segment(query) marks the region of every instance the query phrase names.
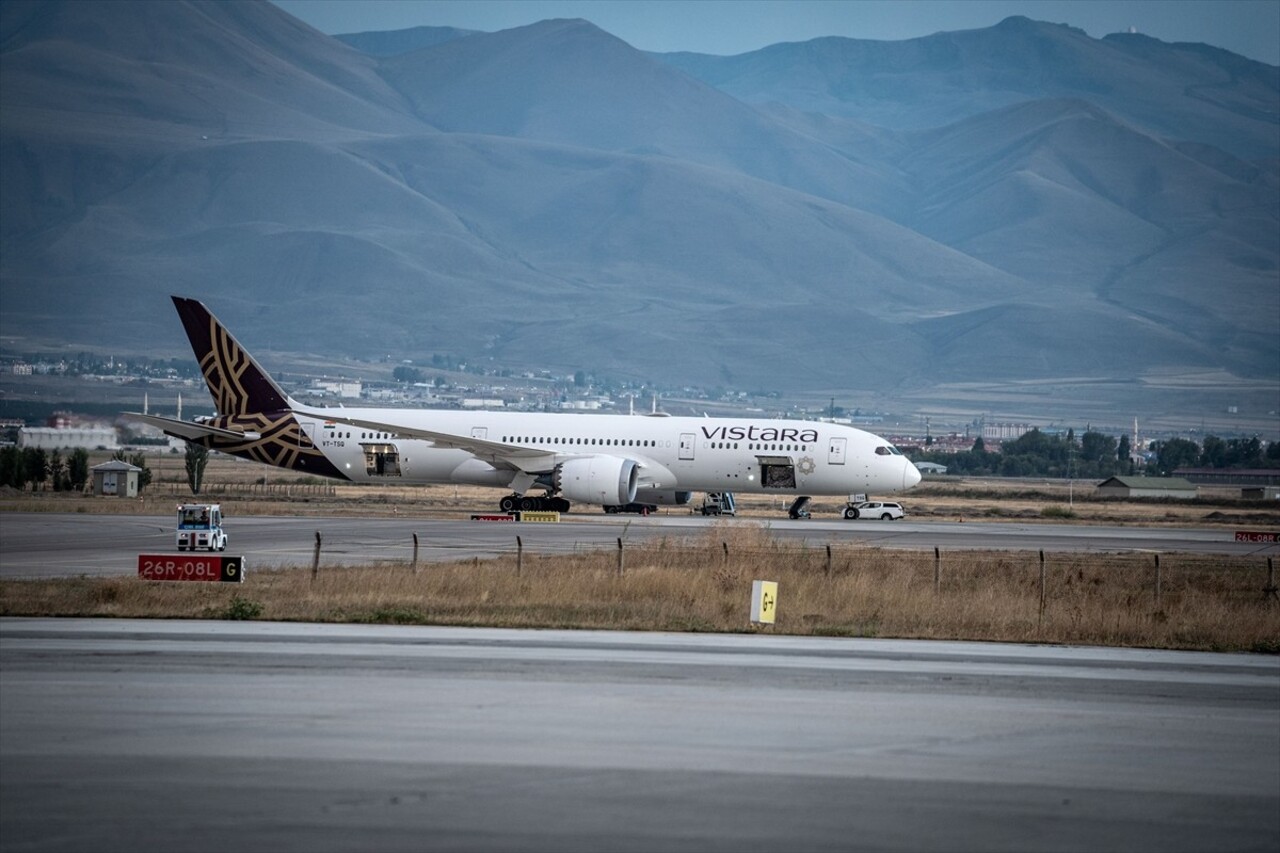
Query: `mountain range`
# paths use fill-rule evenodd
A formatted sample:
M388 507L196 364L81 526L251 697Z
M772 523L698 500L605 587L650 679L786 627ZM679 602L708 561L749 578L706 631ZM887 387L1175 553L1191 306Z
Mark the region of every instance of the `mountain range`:
M418 360L436 353L676 385L788 389L918 405L958 399L978 410L1016 403L1019 388L1099 406L1280 409L1280 69L1201 44L1169 44L1131 33L1096 39L1068 26L1013 17L993 27L889 43L830 37L727 57L644 53L584 20L553 20L495 33L436 28L327 37L267 2L7 2L0 6L0 334L9 348L40 339L181 353L186 346L166 295L200 297L253 349Z

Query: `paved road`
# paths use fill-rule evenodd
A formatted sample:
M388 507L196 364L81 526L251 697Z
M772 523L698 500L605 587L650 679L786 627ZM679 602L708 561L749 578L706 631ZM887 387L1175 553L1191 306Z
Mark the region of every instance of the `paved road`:
M1280 850L1280 659L1260 656L931 642L296 624L4 619L0 621L0 850L256 851L439 850L515 851L790 850L1127 850L1131 851Z
M245 555L248 567L309 566L313 559L316 531L322 534L322 565L347 565L382 560L410 561L414 533L418 533L420 561L450 560L514 552L518 534L529 552L554 553L615 548L618 537L631 541L659 536L704 537L718 522L685 515L630 517L600 516L569 516L558 524L486 523L460 519L249 517L229 519L230 553ZM772 533L816 547L866 545L888 548L1034 550L1057 552L1177 551L1244 556L1280 556L1280 545L1236 543L1231 530L1116 527L1085 525L820 520L781 520L767 521ZM162 517L0 512L0 577L21 577L134 574L137 554L175 552L172 518ZM760 524L752 519L719 522L728 526Z

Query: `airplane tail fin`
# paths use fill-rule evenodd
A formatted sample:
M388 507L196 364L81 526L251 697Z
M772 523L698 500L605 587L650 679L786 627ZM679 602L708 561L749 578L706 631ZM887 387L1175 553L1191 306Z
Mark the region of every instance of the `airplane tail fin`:
M173 300L219 414L224 415L241 415L285 411L291 408L291 400L206 307L197 300L173 296Z

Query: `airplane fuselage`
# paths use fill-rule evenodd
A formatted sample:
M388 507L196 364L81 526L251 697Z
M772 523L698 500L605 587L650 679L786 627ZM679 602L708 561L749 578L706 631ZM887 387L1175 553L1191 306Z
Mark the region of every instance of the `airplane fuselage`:
M920 481L916 468L884 439L856 428L824 422L711 418L354 408L294 410L304 444L311 443L342 477L354 482L451 483L504 487L513 479L510 470L491 465L467 450L439 446L436 442L406 436L397 431L360 426L351 422L385 423L407 433L417 429L466 436L552 455L552 465L586 457L605 456L632 459L641 467L636 500L644 502L647 491L729 491L807 495L898 492Z

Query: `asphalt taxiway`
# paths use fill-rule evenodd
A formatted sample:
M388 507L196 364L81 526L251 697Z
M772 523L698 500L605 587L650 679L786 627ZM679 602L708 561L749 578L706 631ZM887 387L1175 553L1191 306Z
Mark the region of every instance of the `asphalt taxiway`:
M6 851L687 850L990 850L1274 851L1280 842L1280 659L1265 656L901 641L258 623L0 618L0 848Z
M468 518L434 519L391 517L230 517L226 523L230 538L229 553L245 556L248 569L311 565L317 531L321 534L322 565L334 566L412 560L414 535L419 536L419 561L446 561L515 553L517 535L528 553L552 554L614 549L619 538L632 542L655 537L702 539L739 526L766 524L774 536L814 548L871 546L885 548L963 550L979 549L1060 552L1180 552L1280 558L1280 544L1235 542L1233 530L1022 523L978 523L820 519L741 519L718 521L682 514L625 517L600 515L568 515L559 523L479 522ZM55 513L0 513L0 578L135 574L138 553L176 553L173 518L165 517Z

